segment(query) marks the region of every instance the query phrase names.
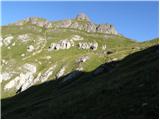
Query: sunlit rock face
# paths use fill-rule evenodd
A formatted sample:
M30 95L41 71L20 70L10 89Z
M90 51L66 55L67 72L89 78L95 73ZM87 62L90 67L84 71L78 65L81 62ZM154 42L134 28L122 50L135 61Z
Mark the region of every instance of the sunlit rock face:
M83 20L90 21L89 17L84 13L79 13L76 17L77 20Z

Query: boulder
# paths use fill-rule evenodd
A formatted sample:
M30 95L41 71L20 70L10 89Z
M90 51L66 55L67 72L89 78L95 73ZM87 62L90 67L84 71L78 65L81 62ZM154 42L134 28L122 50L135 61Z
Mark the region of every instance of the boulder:
M14 38L14 37L10 35L11 36L6 37L3 41L3 42L7 47L10 43L11 45L11 43Z
M33 45L29 45L27 48L28 53L29 52L32 52L34 50L34 46Z

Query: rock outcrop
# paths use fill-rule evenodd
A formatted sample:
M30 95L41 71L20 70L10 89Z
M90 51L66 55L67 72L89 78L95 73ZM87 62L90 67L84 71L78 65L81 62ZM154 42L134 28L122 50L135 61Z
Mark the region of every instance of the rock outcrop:
M88 60L89 60L89 56L83 56L78 59L78 63L85 62Z
M27 48L28 53L29 52L32 52L34 50L34 46L33 45L29 45Z
M40 72L34 80L34 83L37 83L39 80L41 83L47 81L45 80L49 80L48 79L53 73L57 65L54 65L52 66L47 70L43 73Z
M70 40L69 42L66 38L65 40L61 40L57 43L52 43L49 47L48 51L56 50L65 49L69 49L71 46Z
M76 16L76 20L83 20L90 21L89 17L84 13L80 13Z
M57 24L55 23L56 28L69 28L81 30L88 32L95 32L102 33L111 34L118 35L118 34L114 26L110 24L95 24L90 20L88 16L83 13L81 13L77 15L75 19L76 20L66 20L58 22Z
M78 45L80 49L86 49L97 50L98 46L98 43L97 42L91 43L93 42L80 42Z
M81 30L88 32L95 32L109 34L118 35L118 33L113 25L109 24L96 24L92 22L86 14L82 13L78 14L75 18L76 19L72 19L64 20L60 21L50 22L45 19L37 17L31 17L21 21L16 22L15 25L21 26L27 23L29 23L33 25L38 25L36 26L42 27L47 29L49 28L53 29L58 28L70 28L74 29ZM33 27L35 26L31 26L29 27Z
M20 35L16 38L22 42L27 42L30 38L31 37L27 34L24 34Z
M12 76L12 74L8 72L5 72L1 73L1 79L5 81L10 79Z
M21 21L16 22L15 25L20 26L24 25L24 24L28 23L39 26L40 27L51 28L52 27L52 23L42 18L36 17L30 17L26 19Z
M18 90L21 88L21 91L23 91L30 87L32 85L34 77L33 75L36 73L36 66L27 63L23 65L21 69L21 71L19 75L19 76L16 77L5 85L4 88L4 90L8 90L14 88L15 86L17 91Z
M96 31L102 33L113 34L117 35L118 34L114 27L112 26L114 25L106 24L101 24L103 25L99 25L96 27Z
M3 42L5 46L8 46L10 43L11 45L11 43L14 38L13 36L9 35L9 36L3 39Z

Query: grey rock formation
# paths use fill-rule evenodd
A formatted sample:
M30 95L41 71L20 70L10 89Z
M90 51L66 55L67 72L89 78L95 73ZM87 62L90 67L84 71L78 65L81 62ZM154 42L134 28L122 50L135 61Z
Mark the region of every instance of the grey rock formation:
M89 17L83 13L79 13L76 17L77 20L83 20L90 21Z
M76 21L67 20L62 22L57 26L64 28L71 28L75 29L82 30L89 32L96 32L109 34L113 34L117 35L118 34L116 30L113 25L109 24L100 24L98 25L91 22L88 16L83 13L81 13L77 15L75 19Z
M4 45L8 46L10 43L11 45L11 43L14 38L13 36L9 35L9 36L3 39L3 41Z
M77 15L75 19L61 20L63 21L50 22L44 19L36 17L32 17L28 18L23 21L18 21L20 22L15 23L15 25L23 25L27 23L31 23L31 24L46 28L70 28L74 29L83 30L87 32L96 32L110 34L118 35L118 34L114 26L110 24L97 24L99 25L92 23L92 22L86 14L82 13L81 13Z
M24 34L20 35L16 38L22 42L27 42L30 38L31 37L27 34Z
M47 80L48 80L48 79L53 73L57 65L54 65L52 66L47 70L43 73L40 72L36 78L34 79L34 83L35 83L39 82L37 81L44 82Z
M78 45L80 49L88 49L97 50L98 46L98 43L96 41L95 43L89 42L80 42Z
M48 21L41 18L35 17L29 17L31 18L27 18L25 21L30 23L34 25L36 25L40 27L51 28L53 27L51 22Z
M69 49L71 46L71 42L69 40L65 39L66 40L61 40L57 43L52 43L49 47L48 51L56 50L63 49Z
M8 90L16 87L16 90L20 89L21 87L22 91L23 91L30 87L32 85L34 77L33 75L36 73L36 66L27 63L23 65L21 69L21 71L19 75L20 76L15 77L14 79L9 82L4 86L4 90Z
M72 23L71 20L65 20L63 21L59 22L61 23L56 24L56 27L64 28L68 28Z
M97 32L111 34L116 34L117 35L118 34L114 27L112 26L114 25L106 24L100 24L102 25L98 25L96 29Z
M4 72L2 73L1 74L2 80L7 81L5 80L9 80L12 76L12 74L8 72Z

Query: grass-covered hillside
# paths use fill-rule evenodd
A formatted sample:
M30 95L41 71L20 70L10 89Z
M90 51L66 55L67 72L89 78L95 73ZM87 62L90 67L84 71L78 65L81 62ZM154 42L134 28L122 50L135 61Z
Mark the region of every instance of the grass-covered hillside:
M64 82L62 77L58 80L53 80L40 85L34 86L23 92L13 97L6 99L2 100L2 118L113 118L158 118L159 114L158 105L159 107L159 81L158 77L159 69L159 59L158 55L159 51L159 46L157 45L146 49L129 55L121 60L113 62L106 63L92 71L88 72L79 72L80 76L76 78ZM100 68L105 68L101 71ZM64 76L66 77L70 75Z
M41 118L46 117L62 118L66 117L75 118L105 118L116 117L127 117L125 112L122 114L123 109L131 114L128 110L134 106L129 105L132 100L126 96L133 92L133 97L135 95L135 101L133 100L134 105L140 105L142 102L134 102L140 100L137 96L142 92L135 92L132 88L134 85L143 86L139 88L143 88L144 85L138 85L141 83L152 80L151 76L158 75L157 71L151 69L158 64L158 52L157 47L150 48L150 47L159 45L159 38L144 42L140 42L127 38L119 33L113 25L109 24L95 24L84 14L80 14L74 19L58 21L48 21L45 19L37 17L32 17L1 27L0 43L1 49L1 89L2 109L3 117L37 117ZM142 113L144 111L130 110L139 117L147 117ZM148 94L147 90L151 88L143 89L142 94ZM123 104L125 103L131 107L123 107ZM127 97L121 97L118 102L118 96L125 96ZM125 87L120 91L119 86ZM146 107L149 103L144 102L144 103ZM156 83L157 77L154 78L155 82ZM121 108L117 108L119 103ZM127 98L130 102L126 103ZM126 102L122 103L120 103L124 100ZM110 104L111 101L115 104ZM29 111L36 111L33 113ZM111 114L115 112L118 114ZM140 116L137 115L141 112ZM47 113L47 115L41 113ZM109 107L105 106L112 105Z

